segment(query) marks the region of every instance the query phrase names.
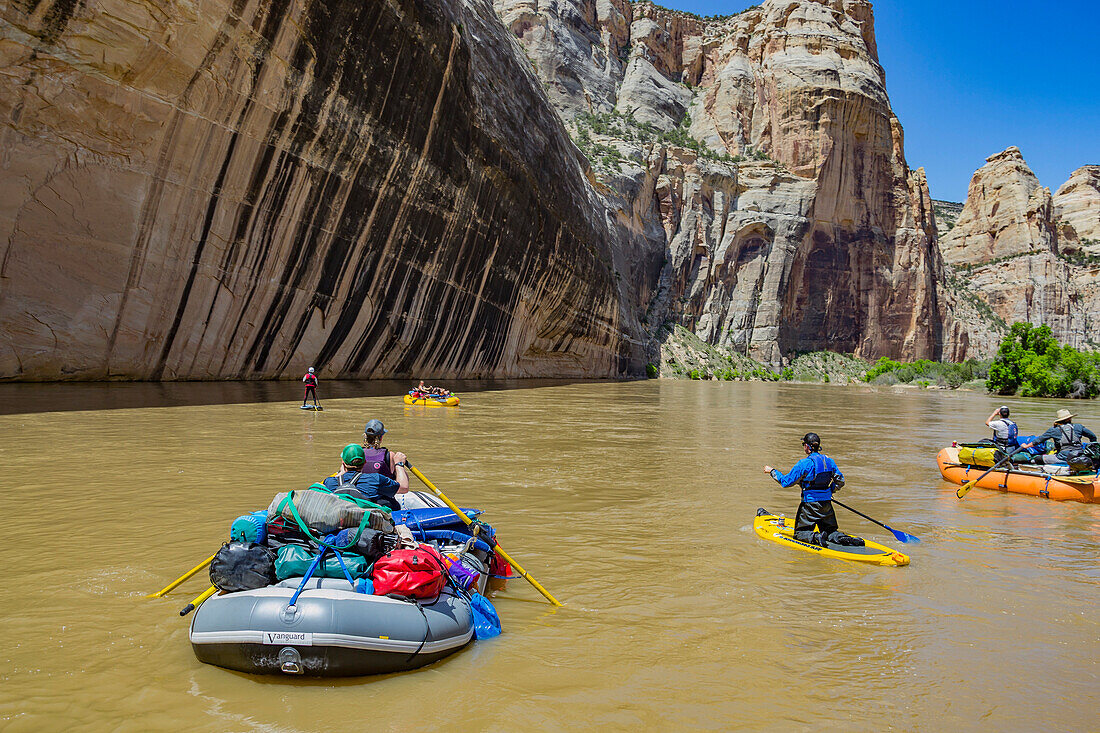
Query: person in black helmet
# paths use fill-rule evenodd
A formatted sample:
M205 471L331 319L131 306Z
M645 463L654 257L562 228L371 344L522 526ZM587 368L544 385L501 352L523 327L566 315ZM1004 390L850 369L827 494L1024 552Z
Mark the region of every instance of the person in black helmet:
M788 474L782 474L769 465L763 469L784 487L789 487L798 482L802 488L801 500L796 514L794 538L806 543L825 547L830 543L846 546L864 546L862 538L852 537L839 531L831 501L833 492L844 486L844 477L834 461L822 453L819 436L811 432L803 436L802 443L806 456L796 464Z
M1015 450L1019 446L1018 437L1018 428L1015 422L1009 419L1010 411L1007 406L1001 406L991 414L985 424L993 430L993 442L1001 449L1007 451Z

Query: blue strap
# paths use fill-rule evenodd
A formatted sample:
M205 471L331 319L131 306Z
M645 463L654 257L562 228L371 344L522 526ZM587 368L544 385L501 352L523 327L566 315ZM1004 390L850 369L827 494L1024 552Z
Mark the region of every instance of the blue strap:
M351 586L355 588L356 584L355 581L346 567L340 552L333 547L329 547L333 552L346 578ZM334 536L330 535L325 538L326 542L331 542Z
M326 547L321 547L321 551L308 568L299 586L293 595L289 604L290 607L295 606L297 599L303 591L308 581L316 571L325 553L330 548Z

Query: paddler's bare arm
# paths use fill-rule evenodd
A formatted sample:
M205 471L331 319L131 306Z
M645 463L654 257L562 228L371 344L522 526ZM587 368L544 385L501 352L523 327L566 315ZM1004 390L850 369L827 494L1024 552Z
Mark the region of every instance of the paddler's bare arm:
M393 452L390 454L391 460L391 467L398 482L400 487L397 493L400 494L409 492L409 476L405 467L399 464L405 462L407 458L406 454L399 452Z

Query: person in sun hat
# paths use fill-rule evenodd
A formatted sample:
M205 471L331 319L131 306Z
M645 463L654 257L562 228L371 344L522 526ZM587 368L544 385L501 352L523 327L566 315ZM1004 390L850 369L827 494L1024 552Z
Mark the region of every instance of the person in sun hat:
M352 443L344 447L341 454L341 468L339 472L323 480L323 485L335 493L355 496L395 510L401 508L395 496L401 492L401 485L394 479L377 472L364 473L365 453L362 444Z
M784 488L799 483L801 487L801 500L797 510L793 535L796 540L825 548L830 543L845 546L864 546L864 540L840 532L832 504L832 494L844 485L844 478L835 461L821 452L820 437L811 431L802 438L802 446L807 456L800 460L786 476L770 466L764 466L764 470Z
M1072 419L1078 416L1065 409L1061 409L1057 412L1053 426L1033 440L1020 446L1023 450L1029 448L1033 445L1043 445L1049 440L1054 442L1055 455L1036 456L1036 462L1053 463L1064 463L1081 452L1083 437L1093 442L1098 439L1093 432L1081 424L1073 423Z
M401 452L391 452L386 448L382 446L382 436L388 432L381 421L377 419L371 419L366 423L363 436L364 463L361 473L377 473L397 481L401 489L396 493L406 493L409 489L409 478L405 467L401 465L406 459L406 455Z

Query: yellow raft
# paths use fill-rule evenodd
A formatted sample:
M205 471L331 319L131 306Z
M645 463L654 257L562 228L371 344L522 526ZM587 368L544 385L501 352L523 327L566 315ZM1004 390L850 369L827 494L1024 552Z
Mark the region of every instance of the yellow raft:
M411 394L404 395L404 403L407 405L416 405L433 407L448 406L459 406L460 400L456 395L452 394L445 398L429 397L415 397Z
M795 549L828 557L883 566L899 567L908 565L911 561L909 557L888 547L865 539L865 546L859 547L844 546L830 543L828 547L822 547L797 540L793 537L794 520L780 515L762 514L754 518L754 531L762 538Z

